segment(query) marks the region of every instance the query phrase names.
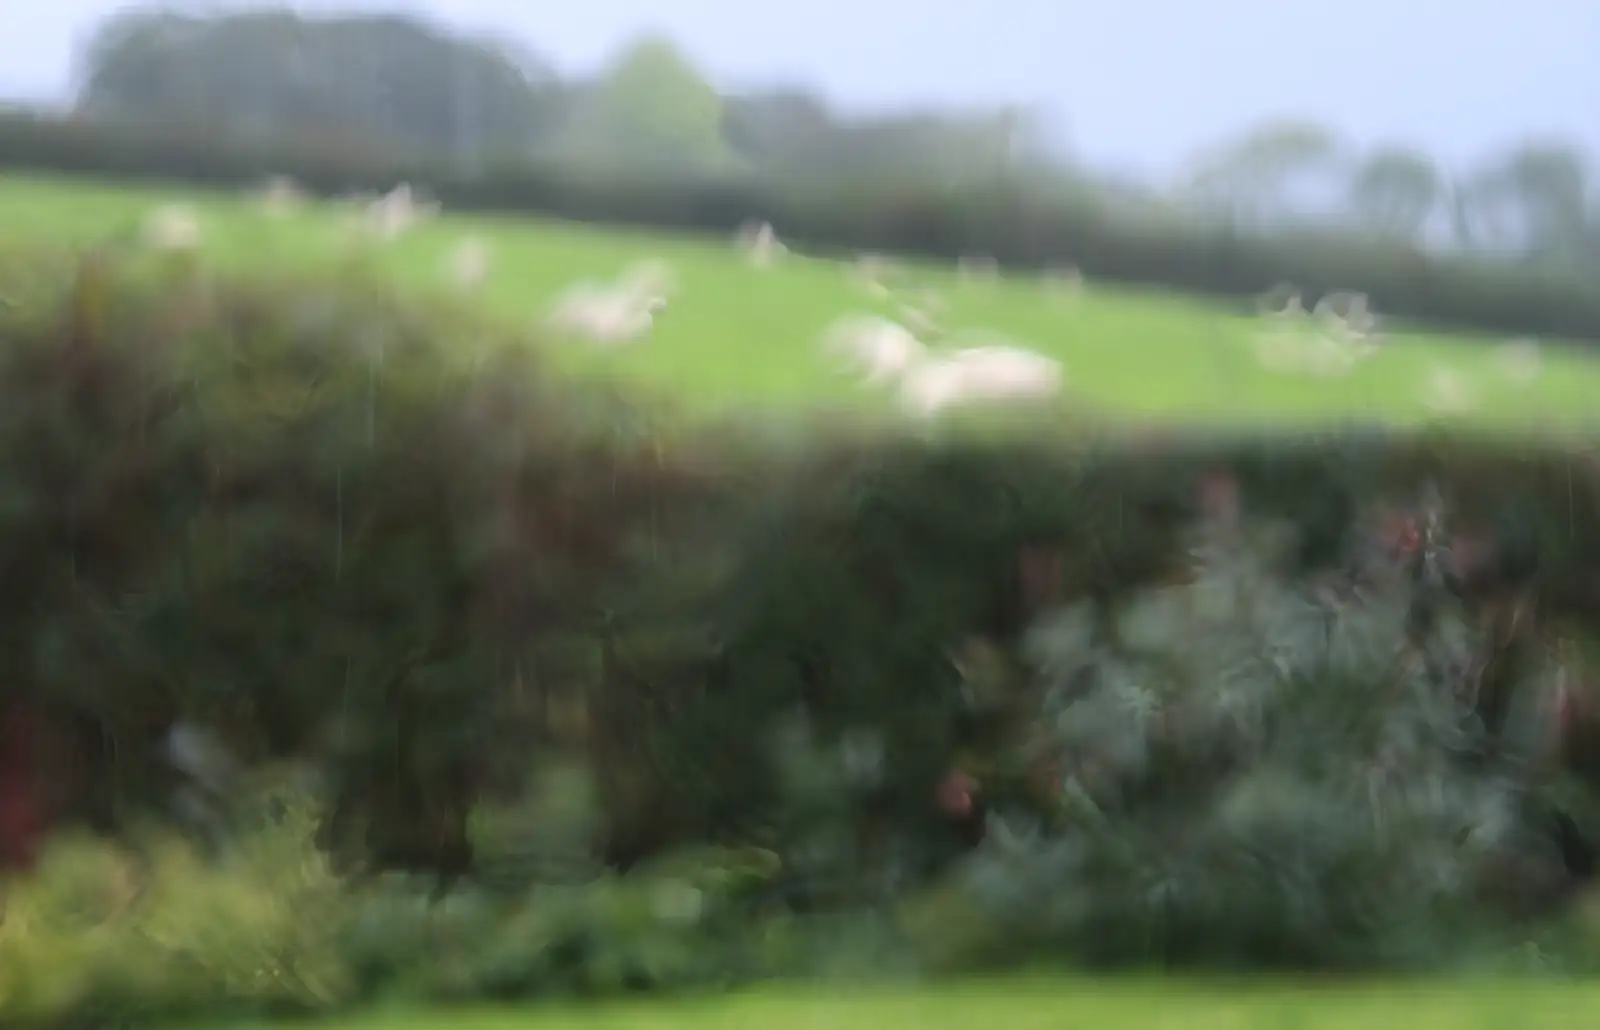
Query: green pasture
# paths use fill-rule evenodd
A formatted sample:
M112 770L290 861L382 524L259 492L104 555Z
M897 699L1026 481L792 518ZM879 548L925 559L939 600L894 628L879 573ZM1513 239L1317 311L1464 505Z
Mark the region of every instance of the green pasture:
M1529 425L1584 423L1600 387L1600 362L1567 348L1546 348L1542 375L1521 385L1506 374L1496 341L1391 331L1392 346L1340 379L1268 372L1255 357L1262 321L1217 305L1168 294L1091 286L1076 302L1055 297L1035 279L1018 275L991 285L962 285L951 270L923 265L909 270L913 285L938 289L948 301L950 328L992 328L1063 361L1070 387L1065 403L1082 411L1142 417L1314 419L1357 417L1405 422L1430 416L1425 400L1431 375L1440 366L1452 368L1473 399L1473 417L1495 423ZM394 244L369 248L359 260L376 266L385 277L419 291L449 292L448 259L460 242L475 235L485 241L492 255L489 280L471 296L470 304L493 320L537 334L536 323L558 292L578 279L612 277L642 260L660 259L673 268L680 290L649 339L602 357L577 341L549 341L561 360L575 367L649 383L708 413L738 408L801 408L823 402L882 406L888 399L858 385L820 353L819 338L831 321L850 313L894 314L894 304L867 298L840 263L795 257L769 271L750 267L728 241L669 237L533 219L450 216L424 224ZM17 177L0 177L0 242L72 246L131 229L157 204L175 199L193 204L202 216L207 259L225 268L339 271L352 261L347 210L324 204L281 219L269 216L245 197L176 193Z
M887 1027L952 1030L992 1027L1007 1030L1063 1030L1070 1027L1125 1027L1143 1030L1316 1030L1359 1027L1374 1030L1551 1030L1591 1026L1600 992L1587 985L1476 983L1380 986L1340 984L1296 986L1273 984L1211 986L1155 981L1106 982L1001 980L996 982L889 992L840 990L762 991L706 1000L543 1008L485 1009L427 1013L380 1012L309 1025L317 1030L512 1030L560 1030L580 1026L590 1030L871 1030Z

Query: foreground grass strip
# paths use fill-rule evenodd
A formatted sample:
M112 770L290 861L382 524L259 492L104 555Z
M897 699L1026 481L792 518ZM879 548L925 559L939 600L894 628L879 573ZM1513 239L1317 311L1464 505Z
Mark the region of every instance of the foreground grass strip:
M1307 986L1264 981L1259 984L1208 985L1154 980L1115 982L1008 981L896 991L821 989L752 992L709 1000L374 1013L305 1025L333 1030L427 1030L447 1026L460 1030L547 1030L578 1025L590 1030L878 1030L889 1026L937 1030L988 1027L1023 1030L1125 1025L1164 1030L1250 1030L1257 1028L1406 1028L1410 1030L1537 1030L1590 1027L1600 1006L1600 985L1527 982L1484 982Z

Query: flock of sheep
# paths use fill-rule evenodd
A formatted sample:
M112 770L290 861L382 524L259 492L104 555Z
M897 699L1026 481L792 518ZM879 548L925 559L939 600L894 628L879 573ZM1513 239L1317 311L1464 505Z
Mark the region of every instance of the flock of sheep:
M927 416L953 405L1045 400L1060 393L1065 379L1059 362L1016 345L991 331L946 332L942 327L943 299L936 291L922 289L899 300L900 322L878 315L844 315L822 334L822 351L843 367L861 374L864 386L896 385L904 408ZM580 281L563 292L542 321L546 330L608 348L645 339L675 292L671 272L658 261L631 268L613 282ZM769 223L752 223L740 229L734 242L753 268L774 269L789 253ZM869 296L879 300L895 299L889 283L899 270L883 258L865 255L852 268L852 278ZM987 282L995 276L993 262L972 261L961 266L964 282Z
M1287 284L1281 284L1257 300L1257 313L1264 325L1255 337L1256 359L1263 368L1278 374L1303 374L1322 379L1340 378L1379 352L1384 341L1379 322L1366 295L1347 291L1327 294L1308 312L1301 292ZM1424 383L1422 401L1429 410L1439 414L1460 414L1476 409L1481 398L1470 379L1459 369L1440 362L1430 366ZM1515 386L1527 386L1542 375L1542 354L1537 342L1525 338L1510 341L1499 348L1496 359L1500 379Z
M1045 402L1062 394L1067 380L1061 363L990 329L951 329L946 325L947 301L940 291L907 283L903 269L882 256L864 254L849 266L848 274L857 291L876 302L894 304L897 318L861 313L841 316L821 334L820 351L870 389L894 388L903 410L928 417L951 407ZM1367 296L1351 292L1329 293L1308 310L1301 292L1285 283L1257 300L1260 328L1254 338L1256 362L1271 373L1329 379L1343 377L1379 352L1384 338ZM663 262L650 260L630 268L611 281L576 282L561 293L539 322L544 332L608 349L646 340L676 292L675 276ZM344 202L346 239L356 245L388 244L439 212L440 206L403 183L386 194L353 196ZM185 205L167 205L150 212L142 229L149 245L167 251L194 251L202 240L197 214ZM1450 366L1435 365L1424 386L1424 404L1438 413L1458 413L1473 409L1478 399L1468 379ZM481 237L468 236L446 256L442 273L461 289L482 286L490 271L490 251ZM734 241L751 267L775 269L790 253L769 223L752 221L741 228ZM1534 342L1520 339L1500 349L1500 372L1507 381L1524 386L1540 376L1540 350ZM268 181L256 196L260 209L277 218L299 210L305 199L290 180L279 178ZM1051 298L1070 302L1085 291L1084 277L1075 267L1046 270L1040 284ZM957 281L964 287L981 287L996 281L1000 272L993 258L974 254L957 263Z

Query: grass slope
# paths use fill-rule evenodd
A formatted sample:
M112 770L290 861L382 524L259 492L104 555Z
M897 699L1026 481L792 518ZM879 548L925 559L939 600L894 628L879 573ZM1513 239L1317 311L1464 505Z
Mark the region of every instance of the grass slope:
M477 1009L432 1013L379 1012L310 1025L338 1030L428 1030L447 1025L459 1030L544 1030L580 1026L593 1030L874 1030L886 1027L956 1030L988 1026L1019 1030L1117 1026L1195 1030L1319 1030L1336 1027L1361 1027L1373 1030L1552 1030L1591 1024L1600 993L1593 986L1520 983L1295 986L1268 984L1200 986L1179 982L1040 982L1015 980L988 984L920 988L914 991L763 991L705 1000L526 1009Z
M1528 386L1510 384L1485 342L1434 335L1393 333L1395 345L1341 381L1268 373L1253 355L1260 321L1175 295L1093 287L1076 303L1053 298L1033 279L1008 278L992 286L962 286L949 269L922 267L913 270L914 281L940 289L950 301L952 327L996 328L1064 361L1077 407L1135 416L1312 418L1348 416L1407 422L1427 415L1423 400L1430 370L1443 363L1457 370L1480 401L1475 417L1491 423L1531 425L1589 422L1590 400L1600 388L1600 362L1564 349L1548 348L1543 376ZM674 269L682 290L648 341L603 358L564 340L557 349L575 367L651 382L707 413L738 407L803 407L834 399L872 407L885 403L830 366L816 344L826 325L845 313L893 310L863 296L839 264L796 257L772 272L750 268L727 243L612 231L553 221L448 217L425 225L369 257L384 275L408 287L441 292L450 289L444 268L455 245L472 234L485 238L492 252L491 277L471 302L492 318L531 328L556 294L577 278L609 278L641 259L662 258ZM205 222L207 259L232 269L339 267L350 260L343 215L327 204L275 221L243 198L176 194L17 177L0 177L0 219L9 241L78 245L130 228L157 203L180 198L195 204Z

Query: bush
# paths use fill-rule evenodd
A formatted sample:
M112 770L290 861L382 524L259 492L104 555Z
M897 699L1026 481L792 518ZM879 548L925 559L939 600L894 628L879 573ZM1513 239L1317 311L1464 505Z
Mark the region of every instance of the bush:
M155 846L148 869L105 845L71 837L58 840L42 862L39 874L7 890L0 932L0 1010L9 1026L54 1025L91 1018L111 1021L202 1014L315 1010L351 1000L354 986L339 949L341 925L349 918L350 901L311 843L316 813L293 810L277 825L239 840L220 863L207 863L181 843L167 838Z
M236 837L221 860L208 863L178 839L156 835L144 864L103 842L67 836L56 841L37 875L10 886L0 930L0 1020L13 1027L47 1027L203 1016L326 1012L358 1002L500 1000L718 988L788 974L823 971L835 960L838 924L809 931L752 910L747 902L771 872L758 856L701 849L663 858L624 877L611 876L569 887L542 886L507 892L466 887L435 907L401 876L355 885L334 876L313 840L319 815L314 797L276 792L272 816Z
M222 282L188 263L149 265L107 251L59 278L30 279L0 315L0 569L5 570L7 699L30 723L34 755L0 754L0 788L152 860L148 878L105 847L61 836L34 876L11 885L0 940L0 1017L17 1021L337 1006L388 997L446 999L718 986L779 976L915 974L1026 960L1412 968L1480 957L1532 938L1585 955L1583 914L1566 911L1599 823L1596 735L1550 734L1546 713L1591 705L1600 543L1573 528L1600 523L1600 482L1587 443L1382 432L1155 440L1055 424L920 431L669 429L646 407L550 377L535 350L464 350L482 328L353 282ZM243 766L229 842L213 864L160 834L175 787L160 735L180 720L226 737ZM279 789L279 762L311 785Z
M1433 965L1490 924L1489 884L1512 850L1529 850L1548 866L1516 885L1532 895L1564 875L1555 847L1528 846L1542 830L1525 794L1525 774L1544 743L1533 707L1555 688L1555 668L1531 669L1517 696L1523 708L1492 749L1474 710L1473 669L1495 645L1439 584L1414 580L1403 565L1375 569L1360 600L1284 585L1273 573L1292 537L1290 527L1258 523L1214 547L1194 584L1150 592L1127 606L1103 637L1086 609L1065 611L1036 628L1032 643L1043 703L1036 743L1061 778L1063 813L1039 839L1000 837L972 874L1009 917L1014 941L1057 942L1081 963L1210 963L1233 968Z
M465 180L452 165L342 139L238 140L214 126L119 126L84 120L0 114L0 168L171 182L224 189L255 184L272 174L291 174L307 188L324 194L388 188L401 180L429 184L448 206L465 210L530 211L576 220L728 233L750 218L771 220L793 242L818 252L883 251L950 260L967 253L989 253L1008 266L1024 269L1071 262L1095 278L1239 299L1252 297L1287 280L1313 295L1352 288L1369 294L1377 310L1393 317L1492 332L1590 340L1600 338L1600 302L1580 272L1528 268L1425 255L1411 247L1313 231L1260 237L1181 218L1132 220L1082 198L1051 198L1002 184L952 197L947 189L909 173L891 185L864 181L803 182L732 177L697 180L644 180L624 170L544 164L502 164Z

